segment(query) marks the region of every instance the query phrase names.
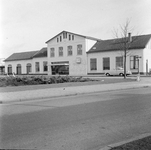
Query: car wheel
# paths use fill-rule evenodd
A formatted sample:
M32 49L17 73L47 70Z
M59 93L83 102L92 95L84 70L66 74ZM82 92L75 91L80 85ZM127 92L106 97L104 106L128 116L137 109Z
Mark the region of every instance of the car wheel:
M106 73L106 76L110 76L110 74L108 73Z
M124 76L124 74L122 73L118 74L121 76Z

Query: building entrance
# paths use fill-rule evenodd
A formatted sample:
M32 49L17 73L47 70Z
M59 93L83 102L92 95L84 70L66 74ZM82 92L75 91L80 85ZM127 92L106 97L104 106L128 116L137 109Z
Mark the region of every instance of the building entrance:
M63 75L69 75L69 62L53 62L52 61L51 66L52 75L58 75L56 74Z

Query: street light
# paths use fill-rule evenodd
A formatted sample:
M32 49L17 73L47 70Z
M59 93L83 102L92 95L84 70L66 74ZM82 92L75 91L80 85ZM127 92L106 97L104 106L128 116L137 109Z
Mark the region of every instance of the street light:
M138 60L138 75L140 73L139 70L139 58L143 58L142 57L137 55L136 57Z
M140 77L139 66L139 58L140 58L142 57L137 55L136 57L138 60L138 70L137 81L140 81Z

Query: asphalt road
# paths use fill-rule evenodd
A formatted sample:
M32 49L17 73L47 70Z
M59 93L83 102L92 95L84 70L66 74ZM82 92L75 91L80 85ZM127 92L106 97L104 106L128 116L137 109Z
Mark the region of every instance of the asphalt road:
M1 112L0 115L0 148L12 148L10 149L18 148L35 149L70 150L98 150L106 145L110 144L131 138L141 134L151 132L151 88L141 88L139 89L124 90L118 91L106 92L83 95L72 96L60 98L40 100L36 101L24 102L9 104L1 104L0 107Z

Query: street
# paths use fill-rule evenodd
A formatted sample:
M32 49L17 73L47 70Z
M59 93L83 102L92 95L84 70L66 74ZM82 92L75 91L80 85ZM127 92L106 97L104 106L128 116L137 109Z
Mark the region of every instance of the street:
M13 149L17 148L32 149L41 149L64 150L98 150L106 145L114 143L137 136L141 134L151 132L151 90L150 86L145 88L131 89L127 90L113 91L80 95L38 100L29 101L12 103L8 104L0 104L0 144L1 148L9 148Z

